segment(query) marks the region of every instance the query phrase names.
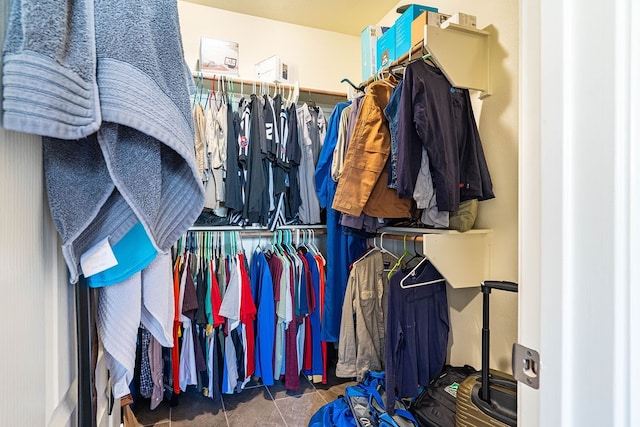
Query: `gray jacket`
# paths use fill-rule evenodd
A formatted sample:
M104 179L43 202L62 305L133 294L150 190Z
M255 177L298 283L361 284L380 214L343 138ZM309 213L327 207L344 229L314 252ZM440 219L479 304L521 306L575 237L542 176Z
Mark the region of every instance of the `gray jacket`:
M338 362L336 368L336 377L356 377L359 381L367 370L383 371L384 355L385 323L386 301L385 290L387 283L383 256L379 250L375 249L354 263L349 277L343 305L338 354Z

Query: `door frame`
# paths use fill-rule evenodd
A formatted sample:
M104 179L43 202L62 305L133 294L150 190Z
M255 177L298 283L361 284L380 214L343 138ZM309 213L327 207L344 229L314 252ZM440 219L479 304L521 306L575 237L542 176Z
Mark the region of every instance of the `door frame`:
M540 351L540 390L519 384L519 426L640 425L640 420L631 416L631 405L640 395L631 385L640 379L640 368L630 361L640 360L640 336L640 311L631 304L640 300L640 125L640 30L636 24L640 18L640 5L632 0L614 0L606 4L590 0L520 0L520 128L519 175L519 343Z

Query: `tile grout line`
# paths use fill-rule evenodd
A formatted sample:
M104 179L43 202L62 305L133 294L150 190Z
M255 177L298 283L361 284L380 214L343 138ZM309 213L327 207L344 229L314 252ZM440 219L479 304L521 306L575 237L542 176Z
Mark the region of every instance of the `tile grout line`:
M221 393L220 397L220 401L222 406L222 408L225 418L227 426L228 427L230 426L227 414L226 408L224 402L223 394Z
M315 386L315 383L313 381L309 380L309 384L310 383L312 387L315 391L321 398L325 403L326 404L328 404L329 403L319 391Z
M284 423L285 427L288 427L288 425L281 411L276 402L276 400L271 393L268 386L267 388L265 385L265 387L274 404Z
M320 392L312 382L313 389L319 394L321 399L324 400L324 403L329 403Z

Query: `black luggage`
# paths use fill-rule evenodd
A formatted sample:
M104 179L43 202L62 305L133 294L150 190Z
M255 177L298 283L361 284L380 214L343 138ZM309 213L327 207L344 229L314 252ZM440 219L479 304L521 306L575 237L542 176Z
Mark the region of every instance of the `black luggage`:
M482 370L480 374L474 374L470 376L461 383L458 389L456 401L456 425L460 427L477 427L488 426L501 427L517 425L517 388L515 379L510 375L489 369L489 296L492 289L496 289L513 292L517 292L517 284L512 282L496 281L485 281L481 286L483 297L482 361Z
M456 422L455 418L456 410L456 396L459 385L469 376L479 371L468 365L457 367L446 365L441 374L428 385L414 400L409 408L412 413L421 427L456 427Z

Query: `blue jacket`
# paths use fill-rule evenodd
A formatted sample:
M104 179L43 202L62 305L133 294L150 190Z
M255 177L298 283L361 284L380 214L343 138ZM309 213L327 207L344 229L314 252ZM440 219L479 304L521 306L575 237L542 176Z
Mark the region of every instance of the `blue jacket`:
M262 378L264 385L274 385L273 359L275 338L275 318L274 295L272 280L271 275L266 258L261 251L256 250L251 258L250 279L252 291L257 308L257 322L255 342L255 375Z
M323 320L321 326L321 340L329 342L337 342L339 338L342 306L348 278L349 266L366 249L366 240L358 237L345 235L340 224L340 213L331 208L337 185L331 178L331 166L333 158L333 153L337 142L340 114L351 102L344 102L336 105L330 117L326 135L315 172L316 189L321 207L326 207L327 213L327 265L328 265L325 289L325 298L323 310Z

